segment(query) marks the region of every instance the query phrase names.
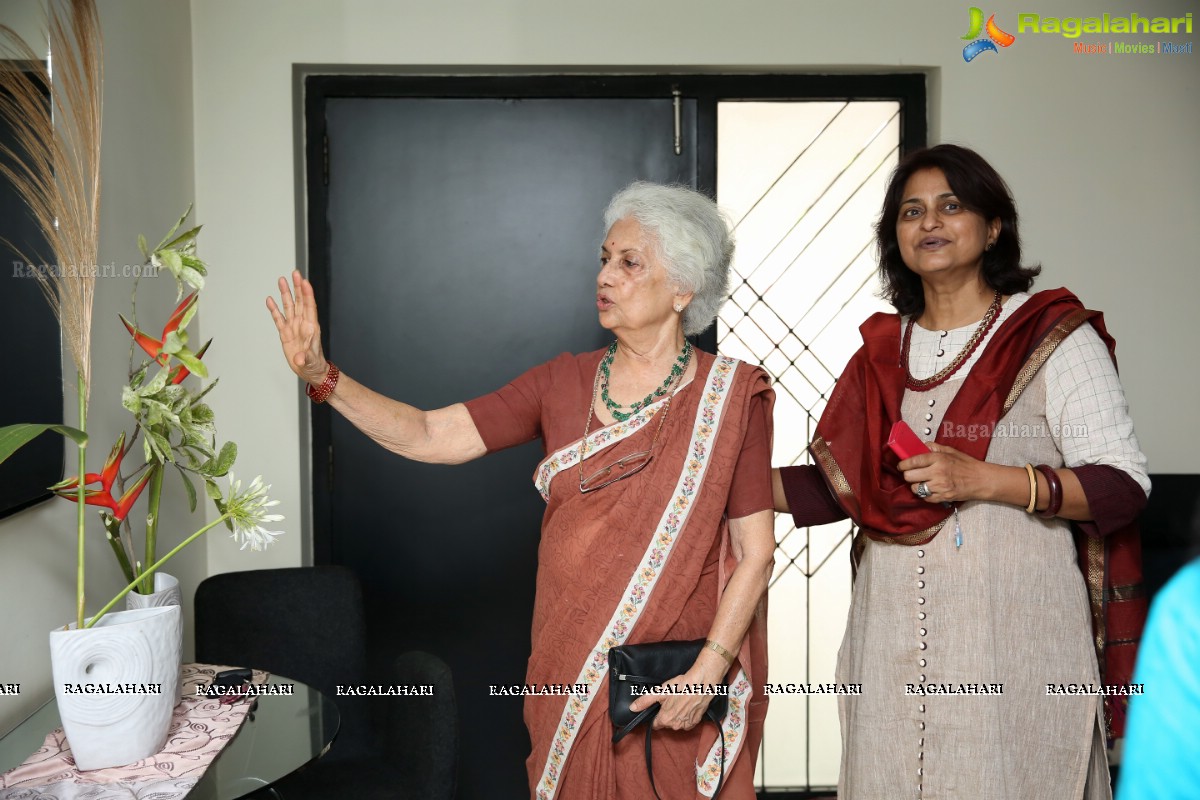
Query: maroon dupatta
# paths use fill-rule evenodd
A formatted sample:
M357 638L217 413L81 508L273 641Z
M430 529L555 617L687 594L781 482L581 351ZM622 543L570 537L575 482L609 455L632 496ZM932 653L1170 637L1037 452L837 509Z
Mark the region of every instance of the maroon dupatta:
M846 367L820 420L810 449L833 494L852 520L872 539L906 545L921 545L935 537L952 511L917 498L896 467L898 459L884 448L892 425L900 420L907 370L900 362L902 321L897 314L876 313L860 327L864 343ZM1008 411L1058 345L1083 322L1091 322L1115 359L1115 342L1107 332L1100 312L1088 310L1066 288L1035 293L999 326L952 401L934 440L985 461L993 428ZM1075 540L1091 606L1094 641L1104 684L1123 686L1131 681L1137 643L1145 620L1147 601L1141 589L1140 534L1134 524L1099 539L1075 529ZM1123 734L1127 696L1106 697L1106 719L1109 738Z

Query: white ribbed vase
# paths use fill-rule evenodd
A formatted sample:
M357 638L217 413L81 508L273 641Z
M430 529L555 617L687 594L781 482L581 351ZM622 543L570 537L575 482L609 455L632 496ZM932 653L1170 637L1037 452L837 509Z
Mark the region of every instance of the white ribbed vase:
M153 575L153 594L144 595L131 590L126 596L126 609L157 607L171 605L181 606L181 591L178 579L171 575L160 571Z
M179 699L181 612L180 606L165 606L107 613L93 628L50 631L51 664L59 715L77 767L83 771L128 764L159 752L165 743L174 707ZM132 687L140 690L113 692L113 687ZM158 692L146 690L157 686Z
M182 604L181 588L178 579L171 575L160 571L154 573L153 578L154 593L147 595L143 595L133 591L129 592L126 596L126 606L127 610L168 606L176 606L181 608ZM182 664L182 627L181 625L177 648L177 662ZM174 690L178 693L178 679Z

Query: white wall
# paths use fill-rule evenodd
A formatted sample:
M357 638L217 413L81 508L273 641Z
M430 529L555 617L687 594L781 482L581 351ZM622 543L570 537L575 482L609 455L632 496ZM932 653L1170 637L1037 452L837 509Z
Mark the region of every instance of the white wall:
M192 70L189 4L184 0L124 0L100 5L105 47L105 99L103 127L100 262L121 267L140 263L136 236L160 237L194 197L192 138ZM0 683L21 683L20 697L0 697L0 732L6 731L48 698L51 692L47 632L75 618L75 505L53 499L0 522L0 656ZM132 431L132 417L120 406L120 391L126 376L129 339L116 314L128 311L132 279L102 278L97 281L93 329L93 386L91 395L89 469L97 472L120 430ZM92 613L125 585L92 509L88 509L88 610ZM202 515L187 519L186 500L175 476L168 474L162 503L160 554L204 523ZM37 0L5 0L0 9L0 24L9 24L44 52L43 20ZM141 313L162 325L174 304L174 284L168 276L143 283L139 295ZM207 571L204 548L194 547L172 562L171 572L180 577L187 598ZM74 390L67 393L65 421L77 425ZM67 358L63 370L73 388L74 368ZM76 472L73 448L66 460L68 475ZM191 649L189 613L185 633L187 656Z

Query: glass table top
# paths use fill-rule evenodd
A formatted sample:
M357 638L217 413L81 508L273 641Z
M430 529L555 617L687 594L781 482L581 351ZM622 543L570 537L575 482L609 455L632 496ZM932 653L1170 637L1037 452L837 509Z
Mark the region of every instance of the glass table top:
M267 683L278 685L293 684L294 692L290 695L265 695L257 698L257 706L247 716L237 733L187 796L188 800L238 800L268 786L323 755L329 749L340 727L340 717L334 701L315 688L285 677L273 675ZM41 746L47 734L61 725L56 702L52 699L0 739L0 774L17 766Z

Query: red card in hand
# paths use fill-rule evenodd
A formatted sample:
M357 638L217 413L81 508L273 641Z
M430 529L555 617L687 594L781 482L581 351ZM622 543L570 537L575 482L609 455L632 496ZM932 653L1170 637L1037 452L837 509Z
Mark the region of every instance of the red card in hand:
M902 461L919 454L931 452L929 449L903 420L896 422L891 429L887 445Z

